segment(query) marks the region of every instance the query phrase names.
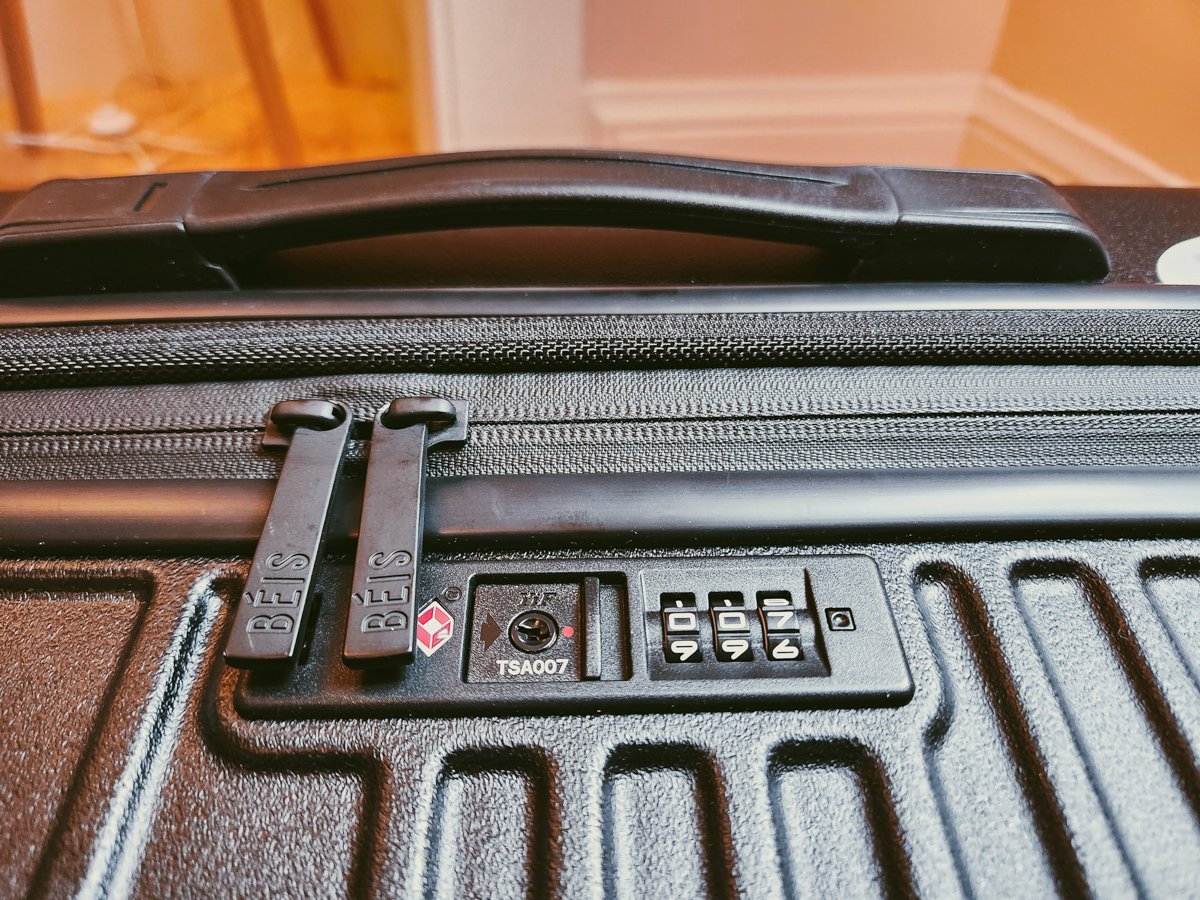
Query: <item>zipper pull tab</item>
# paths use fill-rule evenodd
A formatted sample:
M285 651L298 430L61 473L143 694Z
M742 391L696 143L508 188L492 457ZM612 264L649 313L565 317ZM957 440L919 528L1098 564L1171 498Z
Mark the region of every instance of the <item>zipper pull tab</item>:
M314 570L322 548L326 519L335 485L341 469L353 421L347 409L339 404L318 400L296 400L277 403L271 411L263 445L288 447L287 453L224 652L225 661L232 666L249 667L289 660L294 656L305 621L305 613Z
M433 446L459 446L467 440L468 406L464 401L450 401L429 397L399 398L380 411L373 425L343 659L348 666L364 667L392 661L409 662L413 658L416 612L415 607L424 524L426 452Z

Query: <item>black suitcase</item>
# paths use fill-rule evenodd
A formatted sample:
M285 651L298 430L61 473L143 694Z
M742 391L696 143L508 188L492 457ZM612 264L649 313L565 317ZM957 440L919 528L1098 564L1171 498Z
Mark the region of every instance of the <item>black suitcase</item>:
M1200 191L1053 187L1027 175L876 168L811 169L575 151L444 156L271 173L203 173L52 183L0 199L0 526L4 647L0 697L0 894L42 896L541 896L1194 895L1200 882L1200 447L1200 292L1155 281L1159 255L1200 229Z

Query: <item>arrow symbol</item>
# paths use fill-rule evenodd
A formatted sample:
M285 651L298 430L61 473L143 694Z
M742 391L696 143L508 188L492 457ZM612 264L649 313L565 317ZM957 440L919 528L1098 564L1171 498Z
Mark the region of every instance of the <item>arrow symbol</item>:
M491 614L488 614L481 628L481 638L483 642L483 649L486 651L495 640L501 635L502 631L501 627L494 619Z

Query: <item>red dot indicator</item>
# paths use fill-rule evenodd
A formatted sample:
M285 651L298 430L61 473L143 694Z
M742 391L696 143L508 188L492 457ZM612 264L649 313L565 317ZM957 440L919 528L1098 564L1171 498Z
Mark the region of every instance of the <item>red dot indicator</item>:
M564 626L561 630L561 635L565 638L572 638L575 632L573 626Z

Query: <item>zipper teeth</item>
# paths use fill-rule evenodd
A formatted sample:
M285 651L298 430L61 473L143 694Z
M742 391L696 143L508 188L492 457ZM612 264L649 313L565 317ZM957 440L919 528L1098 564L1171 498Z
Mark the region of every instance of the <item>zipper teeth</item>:
M968 468L993 466L1186 465L1194 462L1200 442L1200 414L942 417L897 419L778 420L529 425L489 424L473 427L471 440L460 450L430 455L429 474L436 476L572 473L900 468ZM177 478L272 478L277 476L281 455L262 453L258 430L227 432L21 437L0 437L0 477L12 479ZM347 465L360 466L368 455L368 441L351 441L347 449Z
M57 417L53 419L25 417L8 419L0 424L0 437L77 436L163 433L173 434L262 431L265 425L265 413L254 417L237 414L207 414L209 415L171 417L165 416L78 417L68 418Z
M916 369L766 370L663 372L651 379L624 372L525 376L363 376L283 382L217 384L182 388L175 386L54 390L0 394L7 414L0 423L0 436L74 435L260 431L272 403L288 397L312 397L345 403L363 423L395 396L424 395L471 401L471 421L480 424L540 424L844 417L892 417L1098 413L1191 412L1200 409L1200 372L1187 368L1158 367L1045 370L983 366L933 374Z
M1004 438L1049 433L1060 439L1084 443L1119 438L1134 420L1138 427L1132 437L1168 436L1175 438L1200 437L1200 409L1170 410L1123 410L1115 412L990 412L947 414L930 412L899 417L877 416L793 416L666 421L656 420L588 421L558 422L500 421L473 423L469 448L518 445L564 447L574 443L639 443L713 440L719 438L737 441L790 443L799 440L816 441L846 439L871 442L897 439L943 443L950 437ZM153 431L145 430L0 434L0 455L49 452L119 451L257 447L262 429L255 427ZM368 442L351 440L351 448L360 448ZM1089 429L1084 435L1076 433L1081 425Z
M167 455L220 449L246 455L255 452L271 404L284 396L311 396L343 402L364 422L393 396L424 395L471 399L472 439L463 457L479 460L470 447L533 449L561 457L559 448L605 442L612 444L739 441L756 446L843 440L878 446L881 440L903 440L916 448L960 434L983 444L1010 433L1060 445L1093 446L1101 456L1103 442L1128 445L1152 431L1179 444L1200 432L1200 372L1164 367L1041 370L984 366L935 373L911 368L795 371L765 370L664 372L653 378L621 372L574 375L506 376L365 376L272 383L219 384L184 388L173 386L35 392L4 395L7 414L0 426L0 456L11 458L42 453L64 459L73 454L152 451ZM1114 422L1132 432L1117 435ZM363 452L352 444L352 459Z
M259 435L263 430L263 424L249 425L172 426L165 424L134 425L130 423L123 425L115 424L111 427L70 427L59 430L28 430L0 431L0 441L75 439L103 439L142 436L157 437L162 439L246 434Z
M1162 402L1135 399L1108 409L1070 408L1075 405L1055 403L1042 408L1024 408L1018 403L1008 408L987 402L968 402L956 408L933 408L916 403L853 402L819 411L787 402L732 401L727 403L672 403L668 407L637 402L626 406L575 404L515 407L472 405L472 425L550 427L559 425L594 426L677 423L759 421L819 422L828 421L905 421L937 418L1056 419L1103 416L1188 416L1200 414L1200 400L1164 409ZM0 425L0 439L90 437L148 435L176 436L228 434L261 434L265 417L232 415L174 419L158 417L143 420L132 417L58 422L52 429L44 421L16 420ZM355 411L355 421L368 422L371 416Z
M1108 413L960 415L930 415L899 418L871 417L813 417L801 419L753 420L708 420L688 422L640 422L498 425L481 428L473 437L473 443L481 447L493 442L538 442L556 446L571 438L598 443L613 441L632 443L659 440L685 440L728 436L732 440L762 439L776 441L853 438L872 440L890 440L897 436L933 442L944 441L949 434L979 436L985 434L998 438L1046 431L1066 439L1091 438L1093 434L1080 432L1075 426L1118 432L1135 420L1140 426L1131 436L1158 434L1179 436L1193 429L1200 436L1200 412L1165 413Z
M0 436L0 457L14 457L41 454L48 457L61 456L73 456L85 453L101 453L105 454L147 451L236 450L252 449L258 445L258 434L245 431L228 432L192 432L176 434L151 434L134 432L55 435Z

